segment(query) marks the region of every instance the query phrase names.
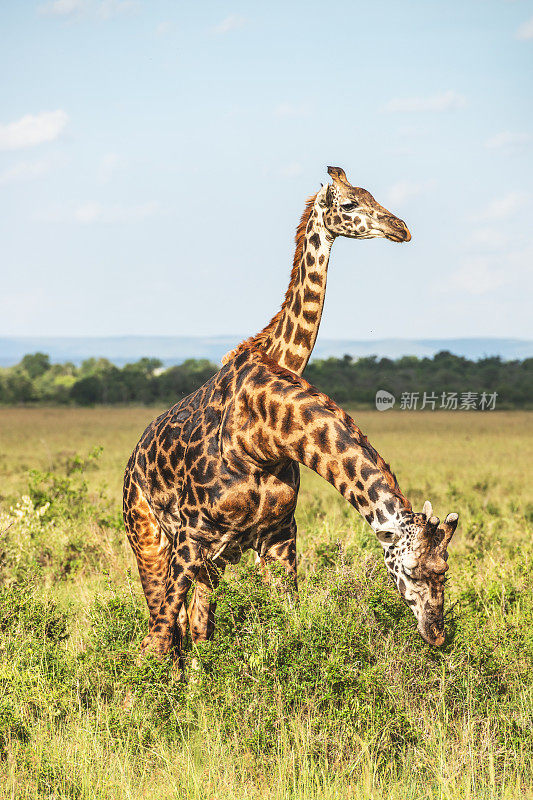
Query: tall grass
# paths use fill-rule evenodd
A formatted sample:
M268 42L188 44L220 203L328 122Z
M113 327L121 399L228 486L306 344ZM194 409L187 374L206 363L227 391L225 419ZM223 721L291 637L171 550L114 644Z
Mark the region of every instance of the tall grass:
M271 798L276 800L317 798L533 798L533 597L531 488L525 479L532 422L527 414L492 416L470 422L454 414L386 417L373 440L398 469L404 490L420 505L426 493L440 513L459 510L463 527L451 549L446 645L440 651L428 647L416 633L414 620L388 580L371 530L316 476L305 473L299 511L300 603L294 607L260 581L248 558L227 571L217 593L217 631L213 641L194 647L188 642L184 677L174 674L171 661L137 660L138 647L148 625L145 605L120 525L118 497L108 488L110 464L126 459L127 425L111 454L112 429L101 440L107 448L99 458L87 429L65 424L62 435L55 429L49 463L36 463L41 472L10 474L12 491L2 504L0 624L0 798ZM22 500L16 489L24 476L27 496ZM86 454L76 460L71 450L80 443ZM123 707L129 690L135 698L132 708ZM12 463L20 456L13 444Z

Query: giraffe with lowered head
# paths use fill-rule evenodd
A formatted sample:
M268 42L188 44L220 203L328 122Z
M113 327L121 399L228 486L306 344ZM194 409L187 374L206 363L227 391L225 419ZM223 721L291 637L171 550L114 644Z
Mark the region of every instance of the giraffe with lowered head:
M226 563L235 563L246 549L252 548L265 560L282 563L296 587L296 528L294 517L299 485L299 463L305 464L330 482L370 523L384 549L385 563L399 591L418 621L418 630L427 641L438 646L444 642L443 611L447 548L459 517L451 513L441 525L427 501L421 513L415 513L400 490L394 474L347 414L293 371L282 366L253 339L243 343L212 378L193 394L182 400L148 426L127 464L124 486L124 516L127 533L135 554L150 613L150 626L141 648L162 655L170 650L177 634L186 632L185 598L192 582L196 580L196 591L188 613L192 640L207 639L213 632L215 608L210 596ZM321 190L325 224L333 237L361 227L357 206L338 214L339 192L334 184ZM395 218L398 240L410 237L405 225ZM374 222L388 232L392 223L386 219Z
M223 364L230 360L241 347L252 346L259 348L280 365L299 375L303 374L312 352L318 334L325 297L328 268L331 248L336 237L340 236L357 239L386 238L394 242L409 242L411 235L405 223L378 203L368 191L350 184L343 169L329 166L327 170L333 181L308 199L296 233L296 244L290 281L281 309L259 333L247 340L223 359Z
M195 642L210 637L215 622L211 593L226 563L236 563L246 549L253 548L264 559L281 563L296 584L295 510L299 486L298 463L304 464L331 483L373 528L384 549L386 565L400 593L416 617L420 634L432 645L444 643L443 609L447 546L457 526L458 514L449 514L441 525L427 501L421 513L414 513L390 469L349 416L332 401L300 377L280 367L259 350L247 346L195 393L178 403L149 425L127 464L124 489L124 518L129 539L137 558L139 570L150 613L150 628L142 647L162 655L170 649L179 617L183 634L185 599L192 581L198 582L189 617L191 635Z

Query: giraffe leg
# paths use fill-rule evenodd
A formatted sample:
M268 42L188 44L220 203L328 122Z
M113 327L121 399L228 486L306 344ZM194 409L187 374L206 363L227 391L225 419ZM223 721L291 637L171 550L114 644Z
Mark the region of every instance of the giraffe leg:
M185 638L187 632L188 620L188 615L186 602L183 602L178 615L178 623L177 623L179 630L180 641L183 642Z
M177 651L178 655L181 648L181 624L180 613L192 582L198 574L202 566L200 547L188 540L185 535L180 535L178 545L172 554L164 587L164 595L156 617L141 645L141 652L150 652L161 658L173 648Z
M124 519L127 536L136 557L141 582L150 614L150 626L154 622L162 602L170 558L170 542L162 531L140 487L130 480L124 495Z
M178 617L178 624L181 641L185 638L188 626L190 630L193 642L209 640L214 633L215 621L214 616L217 604L211 601L212 594L218 585L225 566L224 564L208 566L203 564L196 578L196 584L187 609L185 601L181 606Z
M293 597L297 600L297 573L296 540L297 528L294 517L287 527L265 538L261 545L258 561L265 581L271 583L279 590L287 592L289 599ZM274 579L268 565L273 563L279 563L284 567L288 581L280 585L279 580Z
M215 618L216 602L212 602L212 595L219 583L223 566L219 566L203 564L197 576L195 590L188 610L190 633L193 642L206 641L212 637L215 629Z

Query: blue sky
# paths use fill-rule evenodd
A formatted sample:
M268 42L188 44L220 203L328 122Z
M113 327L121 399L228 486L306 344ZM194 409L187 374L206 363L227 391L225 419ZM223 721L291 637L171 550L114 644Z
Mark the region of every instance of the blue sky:
M343 166L352 184L362 186L408 223L414 239L404 246L385 241L336 240L332 252L322 336L336 338L503 336L532 338L533 214L533 4L532 0L435 0L351 2L166 2L162 0L46 0L1 4L0 207L2 290L0 297L0 335L247 335L260 329L280 305L291 266L294 230L307 196L319 188L328 164Z

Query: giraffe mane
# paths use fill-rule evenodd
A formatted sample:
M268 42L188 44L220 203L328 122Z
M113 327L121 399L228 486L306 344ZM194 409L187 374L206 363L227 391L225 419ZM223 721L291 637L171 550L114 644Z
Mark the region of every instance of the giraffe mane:
M316 193L307 199L301 218L296 230L295 239L296 248L294 253L293 264L290 276L290 281L280 310L275 314L267 325L257 334L248 338L242 342L234 349L225 355L222 360L222 365L227 363L245 349L250 348L260 348L267 343L270 333L274 330L284 311L290 302L294 286L299 281L299 268L302 255L308 221L312 212L317 195Z

